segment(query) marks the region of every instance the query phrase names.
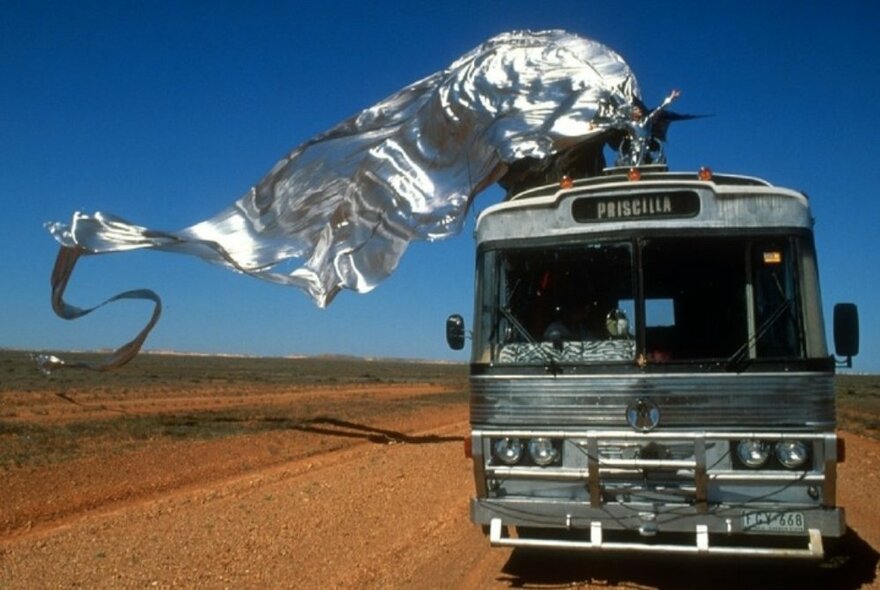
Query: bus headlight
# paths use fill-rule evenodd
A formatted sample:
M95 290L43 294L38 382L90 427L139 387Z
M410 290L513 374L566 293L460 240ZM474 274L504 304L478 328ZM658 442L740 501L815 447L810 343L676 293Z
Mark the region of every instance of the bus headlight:
M806 444L801 441L791 440L783 440L776 445L775 454L780 464L787 468L792 469L800 467L806 463L808 456L808 450Z
M530 440L528 447L530 458L537 466L546 466L555 462L559 456L559 452L555 444L551 439L541 437Z
M505 437L494 441L493 446L493 455L500 461L508 465L514 465L520 461L523 451L523 445L520 439Z
M740 461L746 466L750 468L757 468L762 466L767 460L769 456L769 446L763 441L751 439L740 441L737 447L737 455Z

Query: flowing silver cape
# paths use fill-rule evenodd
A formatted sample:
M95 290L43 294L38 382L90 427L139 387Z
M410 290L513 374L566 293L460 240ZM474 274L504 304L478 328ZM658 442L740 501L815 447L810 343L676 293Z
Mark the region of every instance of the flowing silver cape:
M509 32L493 38L458 59L447 68L414 83L294 149L268 172L247 194L210 219L174 232L151 230L106 213L75 213L71 224L47 223L50 232L66 249L77 251L58 263L53 281L55 312L66 318L90 312L65 304L60 294L79 255L147 248L194 255L259 278L304 289L321 308L343 288L366 293L393 272L410 241L442 239L459 231L473 196L502 177L510 164L528 158L539 161L565 148L600 136L606 129L594 123L603 105L631 105L638 97L638 87L630 68L616 52L596 42L560 30L537 32ZM294 259L303 262L291 271L280 268Z

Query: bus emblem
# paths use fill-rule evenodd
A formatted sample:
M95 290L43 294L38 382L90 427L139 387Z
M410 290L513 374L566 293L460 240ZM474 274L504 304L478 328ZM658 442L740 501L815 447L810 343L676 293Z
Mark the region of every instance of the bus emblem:
M634 429L641 432L647 432L652 430L658 425L660 418L660 410L658 406L649 400L639 399L627 405L626 414L626 419L628 424Z

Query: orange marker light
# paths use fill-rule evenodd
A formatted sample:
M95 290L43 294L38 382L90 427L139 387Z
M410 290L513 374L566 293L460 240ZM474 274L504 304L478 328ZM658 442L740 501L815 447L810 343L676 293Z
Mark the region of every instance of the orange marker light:
M567 189L572 188L573 184L573 180L568 175L564 175L561 180L560 183L560 187L563 189Z
M641 173L639 169L635 168L630 168L628 172L627 176L630 181L639 181L641 178Z
M711 181L713 177L712 172L710 168L704 166L699 169L698 176L699 180L704 181Z
M763 260L765 264L780 264L782 261L782 253L779 251L764 251L763 254Z

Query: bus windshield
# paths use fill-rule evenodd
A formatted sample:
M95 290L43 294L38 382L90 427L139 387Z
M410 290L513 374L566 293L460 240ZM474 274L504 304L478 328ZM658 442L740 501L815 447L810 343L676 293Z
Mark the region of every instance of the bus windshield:
M735 368L754 359L788 359L805 357L797 263L798 239L790 237L662 237L548 246L486 250L482 266L484 309L482 336L495 364L662 363L716 360Z

